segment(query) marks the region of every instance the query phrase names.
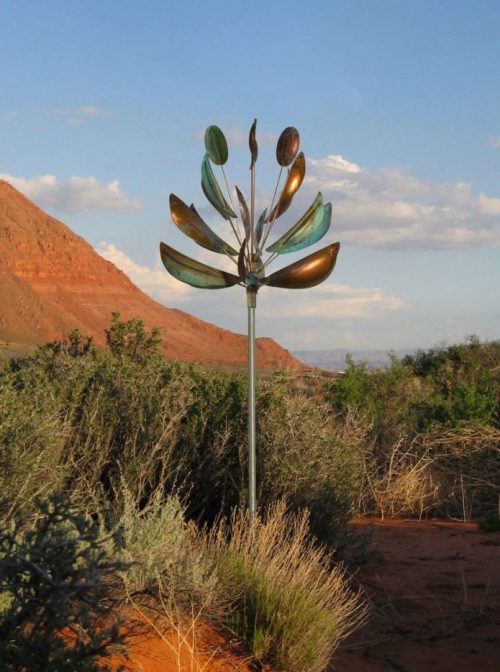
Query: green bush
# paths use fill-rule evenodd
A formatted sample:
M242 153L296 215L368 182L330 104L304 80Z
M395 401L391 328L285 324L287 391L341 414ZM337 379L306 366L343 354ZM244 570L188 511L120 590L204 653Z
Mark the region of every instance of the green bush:
M175 491L185 501L189 517L208 523L246 501L247 477L247 394L245 377L165 359L157 350L157 333L148 333L138 319L121 324L116 314L108 334L111 350L101 352L75 331L67 342L46 344L33 357L9 363L0 376L0 392L6 391L9 402L0 408L0 434L4 439L5 450L3 454L5 485L15 495L19 478L30 476L33 487L16 494L26 508L42 482L45 488L65 488L88 509L111 505L118 516L124 504L121 483L125 484L135 501L143 508L158 487L167 495ZM278 376L258 386L259 444L259 505L264 506L280 497L286 497L293 508L309 507L314 531L323 541L337 539L354 506L359 477L358 436L349 436L348 423L338 427L323 404L296 391L289 378ZM42 449L46 452L41 470L31 473L29 469Z
M111 589L107 579L123 565L108 559L96 525L74 510L62 496L54 496L46 502L39 501L37 516L30 526L20 520L15 524L3 525L0 529L0 649L1 669L6 671L55 672L97 672L108 668L99 661L111 645L121 641L117 624L96 628L97 617L110 612L104 608Z

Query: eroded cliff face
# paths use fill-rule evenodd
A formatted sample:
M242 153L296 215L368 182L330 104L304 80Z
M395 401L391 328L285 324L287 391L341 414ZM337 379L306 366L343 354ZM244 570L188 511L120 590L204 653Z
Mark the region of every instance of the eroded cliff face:
M148 327L157 326L163 330L163 348L167 356L205 363L245 367L247 352L246 337L215 326L180 310L167 308L154 301L135 286L124 273L98 255L89 244L61 222L48 215L6 182L0 180L0 342L32 345L66 337L72 329L78 328L101 345L105 343L105 329L109 327L113 310L120 312L123 319L140 317ZM259 338L257 342L257 365L263 368L303 369L303 364L270 338Z

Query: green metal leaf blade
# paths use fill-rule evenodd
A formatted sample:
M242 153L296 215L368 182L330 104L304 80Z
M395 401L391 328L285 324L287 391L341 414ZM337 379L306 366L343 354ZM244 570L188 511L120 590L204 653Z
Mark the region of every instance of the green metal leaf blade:
M261 241L264 228L266 222L267 208L261 213L256 226L256 233L257 245L259 246Z
M205 195L214 208L226 219L236 219L236 215L225 199L213 172L210 163L210 158L207 152L202 162L201 171L201 182L203 191Z
M294 226L290 229L273 244L266 249L267 252L279 254L285 254L301 250L319 241L326 233L330 227L331 221L332 208L331 203L324 205L321 193L318 193L317 197L309 208Z
M167 270L172 276L181 281L194 287L206 289L218 289L232 286L236 284L240 281L238 277L227 272L212 267L197 261L181 253L162 242L160 246L161 259Z
M337 256L340 246L339 242L326 246L326 247L296 262L277 271L264 280L262 284L275 287L294 289L301 289L313 287L321 283L329 277L335 265Z
M174 194L172 193L169 198L170 209L173 222L183 233L192 239L201 246L213 252L235 256L238 252L212 231L200 216L192 204L190 207Z
M205 132L204 139L206 151L209 155L211 160L217 165L224 165L228 159L228 147L226 139L220 128L214 125L210 125Z

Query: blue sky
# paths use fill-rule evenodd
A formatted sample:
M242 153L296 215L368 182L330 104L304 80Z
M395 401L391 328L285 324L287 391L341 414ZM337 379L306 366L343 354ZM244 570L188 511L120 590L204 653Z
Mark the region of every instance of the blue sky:
M224 224L205 201L199 182L204 127L215 122L225 131L231 155L226 167L229 181L249 191L247 134L254 117L258 118L257 190L263 205L271 198L277 173L273 147L283 127L298 127L307 161L307 178L278 231L301 216L319 190L333 203L333 226L325 242L342 242L336 269L326 284L305 291L263 290L259 296L257 334L273 337L291 349L358 348L413 348L460 341L473 332L486 339L500 337L500 3L456 0L308 2L173 2L5 0L0 4L0 173L39 205L69 225L156 299L237 331L245 331L245 297L241 287L210 293L186 287L169 277L158 259L160 239L205 262L224 267L225 261L197 247L175 229L168 212L169 192L196 204L208 222L224 233Z

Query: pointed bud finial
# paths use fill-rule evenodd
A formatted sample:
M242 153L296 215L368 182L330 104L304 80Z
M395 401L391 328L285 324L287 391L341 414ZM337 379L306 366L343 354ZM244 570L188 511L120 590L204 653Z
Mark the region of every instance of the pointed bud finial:
M251 156L251 162L250 169L252 169L257 161L258 153L258 147L256 139L256 131L257 119L255 119L250 130L249 137L249 145Z

